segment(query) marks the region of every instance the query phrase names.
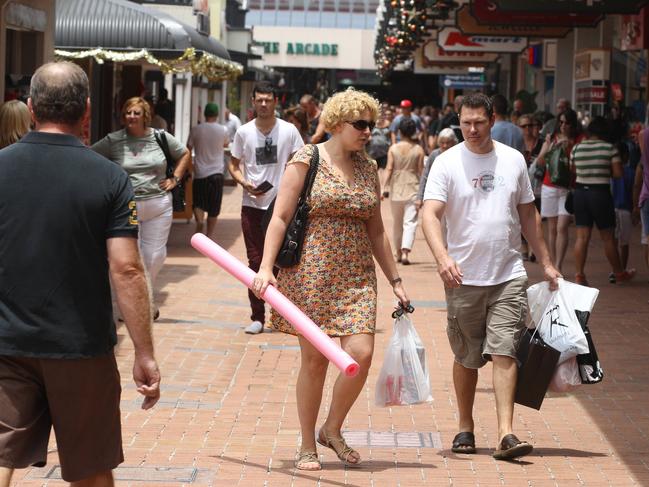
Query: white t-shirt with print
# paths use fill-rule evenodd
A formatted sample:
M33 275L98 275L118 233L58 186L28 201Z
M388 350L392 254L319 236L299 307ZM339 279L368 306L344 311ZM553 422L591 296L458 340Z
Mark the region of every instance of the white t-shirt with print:
M194 151L193 165L195 179L205 178L214 174L223 174L224 170L224 145L227 138L227 131L226 127L216 122L204 122L192 128L188 140L188 145L193 147Z
M276 124L268 135L264 135L256 126L253 120L241 126L236 132L231 149L232 156L240 160L242 171L246 180L257 186L266 181L272 184L273 188L264 194L254 197L244 190L242 205L260 209L266 209L275 197L286 165L291 155L304 145L302 138L294 125L283 120L276 118Z
M478 286L496 285L526 275L519 249L521 244L521 229L517 205L534 202L534 198L523 155L518 151L494 140L494 150L486 154L474 154L462 142L439 155L432 166L425 189L424 200L438 200L446 203L445 213L447 224L448 253L457 262L463 274L463 284Z

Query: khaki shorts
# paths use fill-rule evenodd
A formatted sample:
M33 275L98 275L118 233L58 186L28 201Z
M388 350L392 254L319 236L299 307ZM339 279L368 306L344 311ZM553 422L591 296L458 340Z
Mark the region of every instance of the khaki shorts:
M10 468L22 468L45 465L50 431L53 425L56 438L62 476L68 482L79 481L101 472L113 469L123 461L119 404L121 391L120 378L113 352L106 355L87 359L46 359L0 356L0 466Z
M525 320L527 309L526 291L528 282L526 277L521 277L497 285L487 286L470 286L464 285L455 289L446 288L447 312L447 336L456 361L466 368L476 369L485 365L492 355L500 355L515 358L519 341L525 328Z

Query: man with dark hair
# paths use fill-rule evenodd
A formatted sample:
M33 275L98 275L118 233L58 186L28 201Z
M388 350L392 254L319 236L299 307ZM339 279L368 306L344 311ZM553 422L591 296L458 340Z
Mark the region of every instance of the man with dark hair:
M525 327L527 277L520 252L521 230L543 267L546 278L554 289L560 274L551 263L542 235L540 218L537 212L524 158L521 153L490 138L494 120L490 98L480 92L464 96L459 113L464 142L445 151L437 157L429 175L424 196L423 226L426 239L436 259L438 272L445 285L447 305L449 342L455 357L453 376L458 406L459 432L453 440L452 451L459 453L475 453L474 423L472 414L479 369L489 360L493 360L493 378L498 424L498 442L494 456L497 460L515 458L531 453L532 445L518 439L513 433L514 396L517 378L516 354L520 337ZM447 247L442 236L441 221L445 215L447 228Z
M491 138L517 150L522 153L526 150L521 129L507 119L508 107L508 101L503 95L497 94L492 97L493 110L495 115L495 122L491 130Z
M88 80L83 70L71 62L45 64L33 74L28 104L37 128L0 153L0 192L3 196L0 215L3 228L0 232L0 487L8 486L13 469L45 465L50 428L55 430L62 477L74 486L113 486L112 469L123 461L120 420L120 379L113 350L117 340L112 313L110 279L135 350L133 376L138 391L145 396L142 408L149 409L158 401L160 377L153 350L149 291L137 244L138 227L133 191L127 175L120 167L87 148L77 138L90 111Z
M168 131L172 134L174 134L175 122L175 108L174 104L168 97L168 92L164 87L160 91L158 101L155 107L155 113L161 117L165 120L168 128Z
M449 103L445 110L445 114L440 121L436 135L438 135L444 128L450 128L454 131L459 142L463 142L463 136L460 127L458 114L463 98L462 94L455 97L455 99L449 110Z
M277 99L273 86L266 82L260 82L255 85L252 95L252 102L257 115L255 119L243 125L237 130L231 149L231 159L228 167L233 179L244 188L241 215L242 230L250 269L257 272L261 263L265 234L262 223L266 210L275 197L286 164L297 150L304 145L300 134L294 125L276 117L275 112ZM265 320L265 308L264 301L256 297L250 290L248 294L252 312L250 325L245 329L245 333L254 334L263 332Z
M316 144L327 140L327 135L323 124L320 120L321 110L316 99L311 94L304 94L300 100L300 105L307 115L309 126L309 131L308 133L311 138L312 143Z
M413 120L415 124L418 138L421 137L423 125L420 117L413 113L413 105L411 101L407 99L405 99L400 102L401 113L394 118L390 126L392 144L394 144L400 140L399 133L399 128L402 121L408 119Z
M186 145L190 151L194 150L193 166L194 170L194 177L192 185L193 203L193 211L196 222L196 233L203 232L204 214L207 211L207 226L206 235L211 238L215 238L214 232L222 201L224 180L224 148L230 145L226 127L218 123L217 119L219 111L217 103L207 103L204 110L205 122L194 127L191 131Z

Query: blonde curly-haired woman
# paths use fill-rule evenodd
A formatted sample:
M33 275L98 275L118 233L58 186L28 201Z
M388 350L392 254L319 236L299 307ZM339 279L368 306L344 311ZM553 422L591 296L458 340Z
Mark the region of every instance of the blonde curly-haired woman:
M409 301L398 274L380 214L380 192L376 162L368 157L364 150L378 114L378 102L364 92L349 89L333 96L325 103L321 119L332 138L318 146L319 164L309 200L310 211L301 261L296 267L281 270L276 280L273 274L273 266L289 222L292 217L307 174L314 145L309 145L299 150L288 164L279 189L274 212L267 231L263 259L253 285L255 294L262 295L268 284L277 285L287 297L307 310L311 318L331 337L340 337L342 348L360 364L361 372L355 377L339 375L334 385L329 413L316 438L315 429L329 361L305 338L298 334L302 361L296 387L297 406L302 436L302 445L296 457L296 468L303 470L321 470L316 442L332 450L346 466L357 466L362 462L359 453L347 445L341 434L341 429L348 413L364 386L373 355L376 314L376 279L374 257L391 284L395 295L403 305L409 305ZM270 325L277 330L297 335L289 323L273 311Z

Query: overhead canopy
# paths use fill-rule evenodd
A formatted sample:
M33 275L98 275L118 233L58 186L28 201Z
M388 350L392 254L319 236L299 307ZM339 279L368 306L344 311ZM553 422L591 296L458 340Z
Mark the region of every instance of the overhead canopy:
M126 0L56 0L56 30L55 37L56 53L59 57L70 58L94 57L98 62L108 59L116 62L143 59L159 66L164 72L192 72L198 75L204 75L213 80L232 79L240 75L244 69L241 65L231 61L227 49L214 38L200 33L195 29L158 10L140 5Z

